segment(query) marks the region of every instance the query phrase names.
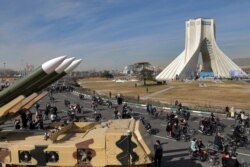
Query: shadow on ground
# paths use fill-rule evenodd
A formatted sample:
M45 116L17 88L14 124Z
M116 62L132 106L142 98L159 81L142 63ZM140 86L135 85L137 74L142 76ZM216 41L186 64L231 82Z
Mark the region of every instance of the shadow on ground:
M167 150L163 152L165 156L163 157L162 162L162 167L195 167L202 167L202 165L193 160L189 159L189 153L187 148L185 148L181 149Z
M203 166L195 161L188 159L184 159L182 156L179 160L169 161L168 162L168 157L167 157L163 159L162 162L162 166L164 167L168 166L166 167L201 167Z

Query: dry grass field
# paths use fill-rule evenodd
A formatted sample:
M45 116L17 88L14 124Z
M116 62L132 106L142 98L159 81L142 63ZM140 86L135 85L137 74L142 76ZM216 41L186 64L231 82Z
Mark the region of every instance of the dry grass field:
M217 82L211 81L197 81L185 82L177 81L169 83L166 85L155 85L151 81L147 87L143 86L141 82L130 82L120 83L114 82L114 81L97 78L91 78L89 79L84 79L79 81L80 85L85 88L89 88L96 91L98 93L102 93L107 94L111 91L113 95L119 93L129 96L134 96L147 97L152 100L161 101L165 102L172 103L177 99L186 105L200 106L213 107L211 106L220 107L224 107L227 105L232 106L236 108L246 109L250 109L250 84L234 81ZM139 85L135 88L136 83ZM148 92L146 91L148 86ZM158 92L162 90L166 91Z
M235 108L250 109L250 84L246 84L237 82L232 82L216 83L211 81L209 82L204 82L196 81L191 83L175 82L170 83L175 88L154 97L155 100L166 101L170 101L176 99L183 102L187 104L202 106L215 106L224 107L227 105L235 107ZM205 87L200 87L201 82L207 86Z
M96 91L100 93L101 92L107 94L111 91L113 95L114 94L121 94L131 96L139 96L137 95L143 96L159 91L168 87L170 86L168 85L156 85L151 82L147 81L148 85L147 87L142 86L143 83L141 82L126 82L122 83L118 82L115 82L111 80L106 80L102 78L91 78L89 79L84 79L79 81L79 84L84 88L89 88ZM134 85L137 84L137 87ZM148 91L147 93L147 89L148 87Z

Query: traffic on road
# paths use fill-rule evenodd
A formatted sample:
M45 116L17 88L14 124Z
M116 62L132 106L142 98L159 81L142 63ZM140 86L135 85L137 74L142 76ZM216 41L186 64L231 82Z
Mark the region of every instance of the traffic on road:
M250 154L249 130L249 118L243 113L235 114L234 118L218 115L214 112L209 115L200 115L188 112L185 107L181 106L181 103L177 104L177 112L158 110L153 106L147 105L146 109L142 108L138 108L129 105L122 99L117 98L117 100L106 99L96 96L92 96L91 98L87 98L83 95L68 91L59 93L52 93L40 101L29 111L11 120L6 121L1 127L2 131L15 130L24 131L29 130L38 131L42 131L47 128L50 124L61 120L80 121L95 121L99 122L111 119L139 119L144 125L148 133L150 134L153 141L162 148L161 157L157 165L173 167L180 166L195 166L199 167L216 166L248 166ZM158 146L154 148L160 148Z

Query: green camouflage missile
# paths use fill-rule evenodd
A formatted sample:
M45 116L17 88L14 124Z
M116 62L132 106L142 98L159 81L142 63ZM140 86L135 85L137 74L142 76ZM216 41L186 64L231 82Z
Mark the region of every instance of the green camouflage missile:
M39 79L35 81L23 90L21 94L26 95L24 96L28 96L33 93L34 93L34 92L38 87L52 78L62 73L75 59L73 56L72 58L68 58L63 61L53 72L47 75L46 75Z
M40 79L38 78L41 78L47 75L52 73L63 61L66 57L67 56L61 56L56 58L55 58L48 61L44 63L39 67L37 68L31 73L27 76L19 80L15 83L9 87L0 92L0 106L2 106L12 100L19 96L25 88L33 83L35 81Z
M77 59L79 60L74 60L68 67L59 74L55 76L50 78L50 79L39 86L33 91L36 92L37 92L47 87L53 83L54 82L66 75L70 73L73 70L81 63L82 59Z

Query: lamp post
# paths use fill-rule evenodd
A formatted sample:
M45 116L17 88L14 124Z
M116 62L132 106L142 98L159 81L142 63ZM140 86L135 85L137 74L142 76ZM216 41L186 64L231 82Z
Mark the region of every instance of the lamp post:
M5 68L6 62L3 63L4 67L3 72L3 76L5 76Z

